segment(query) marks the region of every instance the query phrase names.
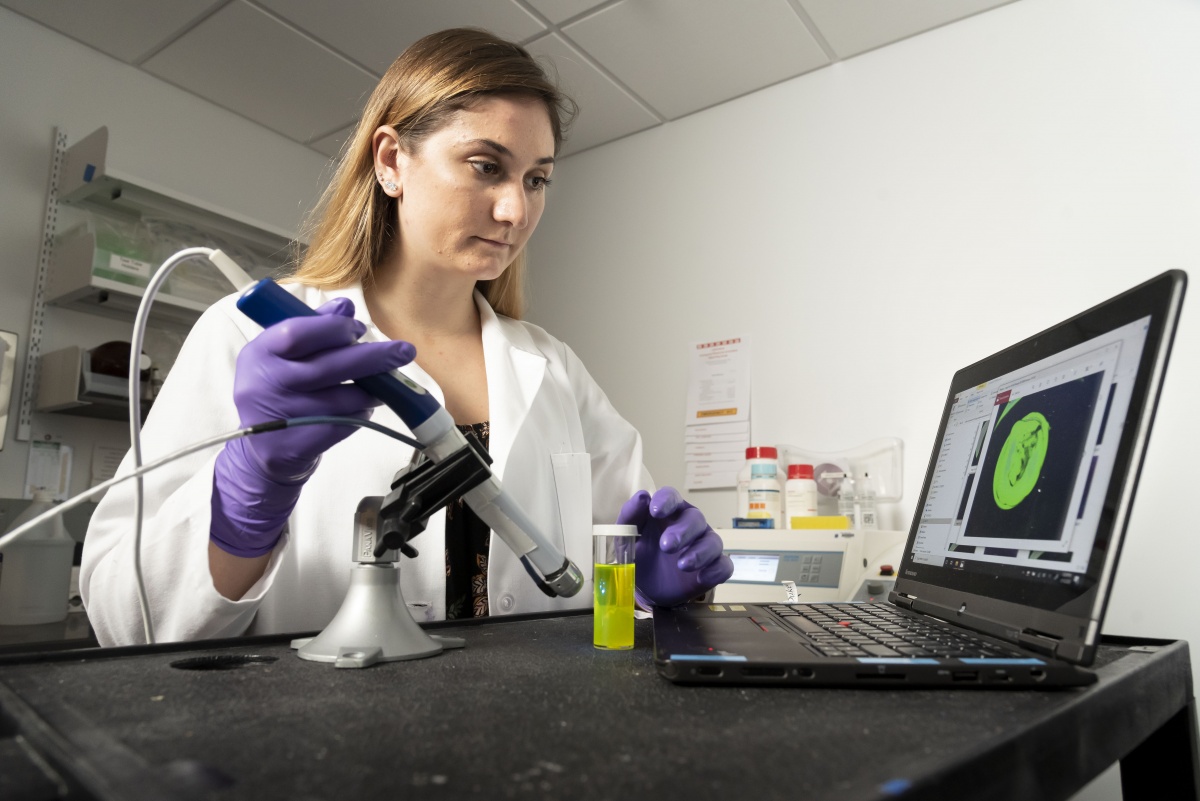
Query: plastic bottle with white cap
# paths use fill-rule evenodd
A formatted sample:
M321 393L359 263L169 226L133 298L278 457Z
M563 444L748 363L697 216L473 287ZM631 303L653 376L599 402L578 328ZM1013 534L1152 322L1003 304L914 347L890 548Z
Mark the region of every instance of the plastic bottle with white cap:
M58 622L66 619L75 543L59 516L54 516L6 547L3 553L3 566L0 570L0 625L26 625ZM10 524L10 531L54 507L53 496L47 491L39 490L34 493L32 504Z

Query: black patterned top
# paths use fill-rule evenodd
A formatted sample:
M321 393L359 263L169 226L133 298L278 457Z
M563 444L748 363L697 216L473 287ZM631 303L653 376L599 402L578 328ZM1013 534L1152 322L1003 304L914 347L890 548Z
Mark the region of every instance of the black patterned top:
M446 563L446 619L489 616L487 574L490 541L490 529L460 497L447 505L445 523ZM486 450L489 446L490 431L489 420L479 423L456 426L462 433L473 432Z

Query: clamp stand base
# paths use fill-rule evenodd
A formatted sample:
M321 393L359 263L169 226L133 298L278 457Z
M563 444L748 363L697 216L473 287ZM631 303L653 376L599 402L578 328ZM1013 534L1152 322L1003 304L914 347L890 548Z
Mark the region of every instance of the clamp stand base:
M416 623L406 605L399 586L400 570L391 563L353 565L349 589L340 609L328 626L317 637L292 640L291 645L302 659L320 662L332 662L336 668L363 668L379 662L412 660L436 655L445 649L465 647L463 638L429 635Z

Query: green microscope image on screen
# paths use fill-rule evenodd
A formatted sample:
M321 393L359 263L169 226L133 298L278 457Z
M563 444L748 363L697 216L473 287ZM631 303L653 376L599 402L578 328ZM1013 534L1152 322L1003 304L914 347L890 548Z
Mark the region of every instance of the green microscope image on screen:
M1005 510L1012 509L1022 502L1033 490L1041 474L1049 444L1050 425L1045 416L1037 412L1030 412L1014 424L1001 449L993 478L993 496L997 506ZM1007 404L998 421L1011 411L1016 401Z

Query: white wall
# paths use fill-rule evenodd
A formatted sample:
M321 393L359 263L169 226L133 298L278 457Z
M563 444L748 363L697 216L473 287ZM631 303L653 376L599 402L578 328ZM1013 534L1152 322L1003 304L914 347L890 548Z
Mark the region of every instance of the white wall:
M297 231L303 216L318 197L327 160L318 154L0 7L0 193L0 329L19 333L23 350L28 344L31 305L55 125L66 131L71 144L103 125L109 126L109 164L157 184L285 230ZM34 435L55 434L76 448L72 492L87 488L94 443L128 447L126 425L55 414L34 416ZM43 353L71 344L90 346L113 339L130 339L131 325L83 314L49 308ZM15 441L20 385L18 381L0 460L0 497L21 497L29 445Z
M906 492L891 521L907 528L952 372L1168 268L1192 268L1200 250L1200 4L1186 0L1022 0L563 161L556 169L549 207L532 247L532 319L573 345L617 406L644 434L648 465L658 482L681 485L688 342L748 332L753 338L752 435L757 444L790 443L814 450L836 450L888 435L904 439ZM1198 436L1190 400L1200 393L1200 327L1186 303L1136 506L1110 631L1200 639L1200 625L1180 604L1185 566L1200 557L1194 510L1185 504ZM736 507L732 490L691 492L690 499L716 521L728 521ZM1174 601L1175 619L1151 610L1153 600Z
M889 435L904 439L906 493L891 522L907 529L953 371L1167 269L1200 267L1200 3L1184 0L1022 0L563 161L556 170L549 208L533 245L532 318L574 346L616 405L645 435L648 465L658 482L682 486L687 344L705 338L750 334L753 339L752 437L759 444L788 443L819 451L837 450ZM1194 400L1200 393L1200 311L1193 296L1185 307L1106 628L1108 632L1200 640L1200 625L1187 579L1200 556L1196 508L1189 502L1198 442ZM727 525L736 507L733 491L690 492L709 518Z

